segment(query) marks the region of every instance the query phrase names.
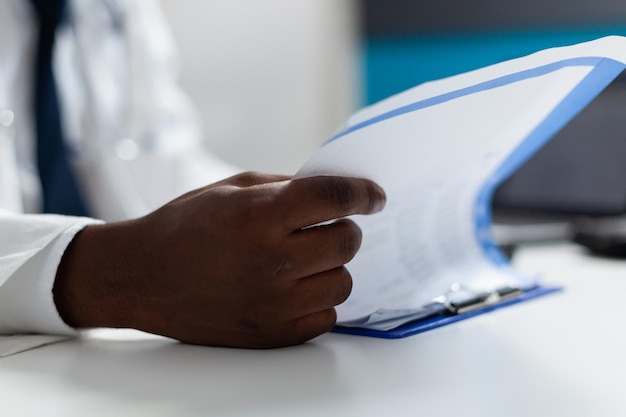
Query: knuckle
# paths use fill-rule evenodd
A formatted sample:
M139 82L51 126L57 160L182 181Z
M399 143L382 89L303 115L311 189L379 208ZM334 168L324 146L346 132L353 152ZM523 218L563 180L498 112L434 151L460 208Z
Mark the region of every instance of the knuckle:
M329 308L318 313L319 317L320 330L320 334L325 333L331 330L334 326L337 320L337 314L335 308Z
M279 277L283 276L293 269L294 264L292 260L287 256L277 257L277 261L274 262L275 267L273 273L274 276Z
M260 173L252 171L247 171L236 175L233 177L238 184L243 186L253 184L258 182L261 180L262 176Z
M239 179L245 182L252 182L258 179L259 175L258 173L251 171L247 171L238 175L238 179Z
M326 177L324 185L319 190L319 197L324 200L329 202L337 207L342 212L349 212L355 207L355 191L352 185L348 179L340 177Z

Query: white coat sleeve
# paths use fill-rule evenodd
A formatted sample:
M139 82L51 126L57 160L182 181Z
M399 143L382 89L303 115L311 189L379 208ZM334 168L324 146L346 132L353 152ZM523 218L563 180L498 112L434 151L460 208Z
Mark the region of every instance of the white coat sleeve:
M145 0L124 2L124 21L126 25L126 36L122 39L108 27L93 27L93 16L97 2L75 2L74 31L56 40L59 48L58 72L68 75L60 79L60 92L67 119L64 123L69 139L88 138L90 151L79 155L74 164L94 216L110 221L123 220L142 216L184 193L241 172L239 168L221 160L207 148L203 141L198 114L187 96L179 86L176 48L167 24L157 2ZM128 86L120 95L128 122L119 127L116 110L108 108L111 84L118 87L121 83ZM81 51L82 62L81 77L73 76L71 40L95 38L102 41L91 43ZM75 116L89 110L77 104L85 101L79 95L86 89L82 86L74 86L75 80L85 80L94 109L94 117L83 117L86 123L79 123L80 118ZM118 48L118 54L124 57L124 61L109 59L104 46ZM122 73L121 81L113 76Z
M75 331L64 323L57 312L52 295L52 290L58 265L65 250L75 235L86 226L99 222L93 219L51 215L35 215L17 214L0 209L0 334L17 334L38 333L74 335Z

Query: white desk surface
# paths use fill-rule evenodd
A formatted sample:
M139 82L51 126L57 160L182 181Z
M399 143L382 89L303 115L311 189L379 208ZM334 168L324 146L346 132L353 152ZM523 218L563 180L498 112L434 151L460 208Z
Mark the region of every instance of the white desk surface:
M255 351L187 346L165 339L128 331L103 331L81 340L65 342L0 359L0 416L29 416L357 416L533 416L626 416L626 331L623 323L626 316L626 262L593 258L574 246L529 247L518 253L516 264L526 271L542 271L546 281L565 284L566 291L401 340L385 340L330 334L298 347L265 351Z

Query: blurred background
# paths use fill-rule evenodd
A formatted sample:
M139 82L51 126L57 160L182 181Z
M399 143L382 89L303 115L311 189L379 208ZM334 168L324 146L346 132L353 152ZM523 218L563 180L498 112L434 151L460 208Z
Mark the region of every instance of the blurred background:
M574 43L610 34L626 34L626 2L615 0L475 0L470 2L461 0L161 0L180 50L182 65L181 82L199 108L209 144L221 157L250 169L293 173L304 161L341 123L353 110L425 81L458 73L553 46Z
M363 84L360 78L359 21L356 1L345 0L161 0L180 50L182 65L181 82L199 109L210 148L224 159L247 169L289 174L293 174L305 161L360 103L359 94Z
M626 35L626 2L615 0L437 0L161 0L180 49L182 64L181 82L199 108L209 146L222 158L248 169L292 174L341 124L353 110L425 81L440 78L531 53L544 48L575 43L613 34ZM626 212L626 133L626 82L615 83L572 123L499 190L496 196L496 207L563 213L613 215Z
M456 74L551 47L576 43L612 34L626 34L626 2L614 0L526 0L522 2L509 0L443 0L435 1L413 0L362 0L361 4L364 33L364 59L362 63L366 71L366 89L369 102L373 102L421 82Z

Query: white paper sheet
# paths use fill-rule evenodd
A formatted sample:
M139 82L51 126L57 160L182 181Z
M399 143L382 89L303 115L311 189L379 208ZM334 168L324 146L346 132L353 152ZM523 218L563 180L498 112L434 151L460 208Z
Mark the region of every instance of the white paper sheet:
M416 87L357 113L339 133L325 144L298 172L297 178L319 175L341 175L373 179L386 190L388 201L384 212L373 216L354 216L364 233L362 249L348 266L354 278L353 293L346 303L338 307L339 324L366 318L376 312L384 312L386 321L393 319L393 310L400 316L406 315L406 309L418 309L444 293L455 283L471 288L493 288L505 285L531 287L535 282L516 275L494 249L488 225L490 191L574 116L623 70L626 59L626 38L612 37L580 45L543 51L534 55Z

